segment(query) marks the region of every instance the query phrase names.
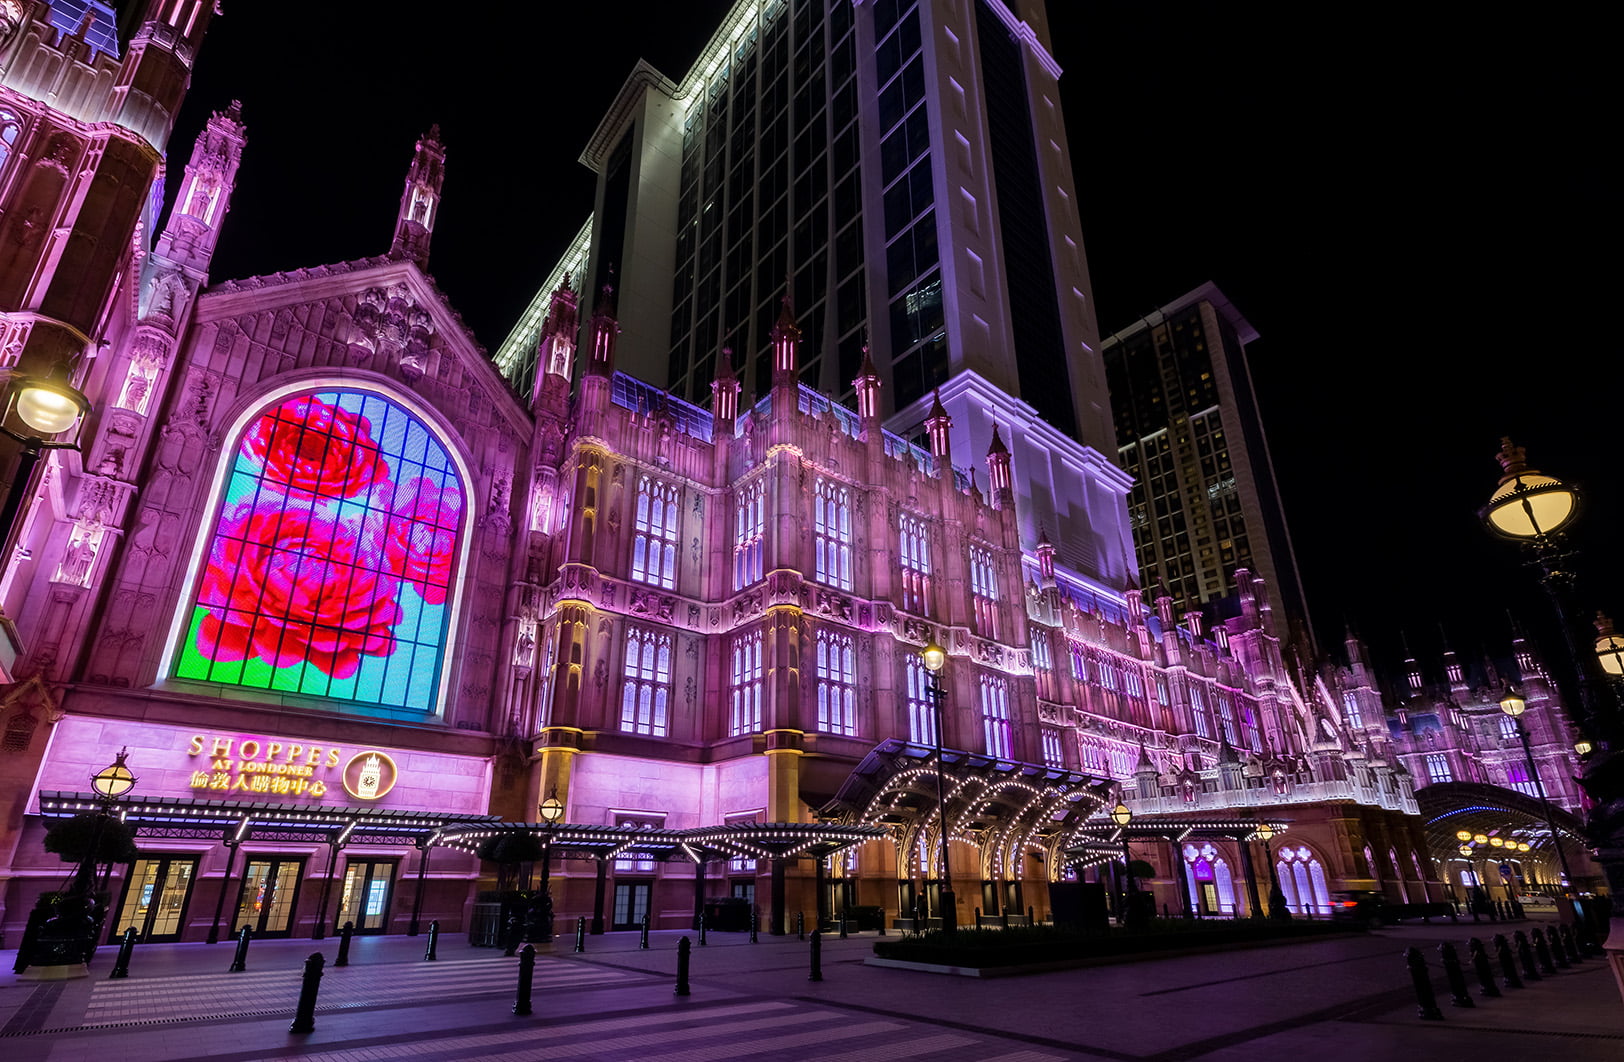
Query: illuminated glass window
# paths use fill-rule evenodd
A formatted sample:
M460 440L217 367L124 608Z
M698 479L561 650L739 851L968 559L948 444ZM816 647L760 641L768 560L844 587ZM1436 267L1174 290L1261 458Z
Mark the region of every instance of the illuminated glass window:
M1453 773L1447 755L1443 754L1427 754L1425 761L1429 784L1436 784L1453 781Z
M640 478L636 502L631 578L666 588L675 587L675 561L679 546L680 495L676 486L644 476Z
M671 663L672 639L669 634L631 626L627 631L621 718L621 729L628 732L666 737L668 731L668 711L671 688Z
M458 569L465 507L464 486L447 450L434 431L401 405L373 392L333 389L285 398L254 417L234 447L187 623L175 657L176 677L428 712L436 708Z
M901 573L903 610L929 617L930 558L926 523L921 519L905 513L899 517L899 554Z
M736 496L734 562L734 589L739 590L762 579L765 529L764 479L758 478L751 483L740 488Z
M1362 714L1355 691L1346 691L1343 695L1344 715L1346 724L1352 728L1363 728Z
M851 635L831 630L819 630L816 639L817 724L820 731L856 737L855 702L856 677L854 640Z
M1518 763L1507 765L1507 787L1529 796L1539 796L1538 789L1528 769L1527 765Z
M1077 682L1086 682L1088 676L1084 650L1079 642L1067 642L1070 652L1072 676Z
M1236 730L1232 700L1224 691L1216 691L1213 695L1224 737L1232 747L1240 745Z
M1032 628L1030 633L1032 656L1034 667L1040 670L1048 670L1052 668L1052 658L1050 650L1048 631L1038 628Z
M1200 688L1196 686L1190 686L1190 698L1194 725L1197 734L1204 738L1210 738L1212 735L1204 701Z
M732 651L730 736L739 736L760 730L762 723L762 689L763 675L762 652L762 636L760 631L754 631L734 638Z
M1503 742L1515 742L1519 740L1518 721L1516 717L1503 714L1499 717L1499 727L1500 737Z
M985 750L988 756L1007 759L1012 755L1011 729L1007 685L1001 677L983 673L980 677L980 704L984 730Z
M816 579L844 590L853 588L851 504L849 489L829 479L821 478L817 482L814 509L814 535L816 551Z
M1046 765L1057 768L1065 768L1065 763L1064 749L1061 735L1058 730L1046 728L1041 731L1042 751Z
M994 638L998 636L996 603L998 599L996 570L991 550L978 546L970 546L969 555L974 615L977 632L985 637Z
M906 657L907 683L906 693L910 741L931 746L936 743L935 710L930 689L929 673L918 654L910 653Z
M21 129L20 119L13 113L7 110L0 109L0 170L2 170L8 160Z

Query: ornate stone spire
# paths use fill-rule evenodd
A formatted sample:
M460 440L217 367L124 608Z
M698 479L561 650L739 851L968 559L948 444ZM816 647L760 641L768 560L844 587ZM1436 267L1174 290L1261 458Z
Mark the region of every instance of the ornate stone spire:
M444 174L445 151L439 139L439 128L436 123L417 143L406 179L390 253L391 257L409 259L426 268L433 228L437 219Z

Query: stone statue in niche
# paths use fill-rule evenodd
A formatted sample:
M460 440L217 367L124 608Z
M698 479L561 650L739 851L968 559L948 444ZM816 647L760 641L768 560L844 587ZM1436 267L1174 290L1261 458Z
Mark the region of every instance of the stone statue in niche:
M685 682L685 701L691 710L695 697L696 691L696 684L693 676L688 676Z
M92 538L99 538L99 533L86 530L75 540L70 542L59 570L58 581L88 587L91 573L97 553L96 543Z
M535 640L529 624L525 624L521 626L516 644L514 661L516 665L525 666L529 665L532 659L535 645Z
M601 690L606 684L608 680L608 665L605 659L600 658L597 662L594 668L594 681L596 686Z
M489 507L488 511L493 515L505 515L508 509L511 487L511 471L502 468L493 476Z

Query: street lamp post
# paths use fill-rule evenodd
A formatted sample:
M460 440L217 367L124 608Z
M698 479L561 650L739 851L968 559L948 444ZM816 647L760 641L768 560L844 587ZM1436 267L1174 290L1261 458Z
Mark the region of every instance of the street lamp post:
M87 397L69 384L72 370L66 361L57 362L48 377L13 376L13 385L4 416L0 418L0 433L22 445L15 476L0 508L0 548L8 542L36 464L44 451L58 448L77 449L90 405ZM27 435L4 426L14 413L31 432ZM65 440L50 438L72 429L72 438ZM4 569L4 561L0 559L0 572Z
M553 906L550 894L551 847L555 827L564 814L564 804L558 799L556 787L550 790L547 798L540 803L538 810L544 828L543 851L543 864L540 891L540 901L543 911L543 940L550 941L552 937L553 917Z
M1136 881L1133 873L1129 839L1127 828L1132 819L1132 811L1120 800L1110 812L1111 819L1119 828L1121 835L1124 863L1125 890L1123 898L1123 926L1137 928L1142 922L1138 906Z
M1279 880L1277 867L1272 857L1270 842L1276 832L1272 826L1265 822L1258 827L1257 834L1265 845L1265 861L1270 872L1269 917L1274 920L1289 921L1292 916Z
M929 676L928 691L933 703L936 759L936 781L938 808L941 873L939 893L941 913L941 927L944 934L955 935L957 926L956 900L951 883L947 809L945 801L945 786L943 762L944 736L944 710L945 691L939 683L939 673L946 665L946 650L932 641L922 650L921 655Z
M1526 709L1526 700L1509 688L1499 701L1502 711L1513 720L1525 754L1525 761L1543 810L1546 823L1551 833L1552 843L1555 847L1564 878L1563 887L1565 893L1574 888L1574 879L1554 819L1553 812L1532 753L1530 737L1521 717Z

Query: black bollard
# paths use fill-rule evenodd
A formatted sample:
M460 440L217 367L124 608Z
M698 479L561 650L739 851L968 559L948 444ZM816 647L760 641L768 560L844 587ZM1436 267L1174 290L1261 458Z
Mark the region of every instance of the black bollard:
M308 1033L314 1030L314 1012L325 960L319 952L310 954L305 963L301 991L294 1019L290 1027L291 1033Z
M1463 970L1455 947L1447 942L1440 945L1438 949L1443 967L1452 995L1451 1005L1458 1008L1475 1008L1475 1002L1471 999Z
M646 912L641 924L640 946L640 950L648 950L650 946L649 942L650 922L650 917Z
M587 930L586 921L584 916L578 919L574 951L577 953L584 953L585 949L586 934Z
M1501 969L1502 979L1505 987L1520 989L1526 987L1517 973L1515 960L1510 946L1503 934L1496 934L1492 940Z
M109 975L109 979L123 979L128 977L128 969L139 932L132 926L128 928L122 938L120 948L113 968Z
M534 946L527 943L518 954L520 960L516 1001L512 1012L517 1015L532 1015L532 992L536 954Z
M353 921L346 921L339 932L340 941L336 959L333 964L335 968L346 967L349 963L349 953L354 930Z
M517 915L511 915L506 924L506 946L504 952L504 957L512 957L517 954L522 935L520 921Z
M1486 998L1497 998L1502 995L1495 983L1491 964L1485 947L1481 939L1474 937L1468 941L1469 957L1480 986L1479 995Z
M1526 919L1526 912L1524 907L1519 900L1513 899L1511 902L1514 914L1517 919L1522 920Z
M847 920L843 911L839 920L839 939L843 940L848 939Z
M798 940L806 940L805 929L804 911L797 911L797 934Z
M698 919L698 942L700 946L707 946L707 936L706 919L702 913Z
M752 912L750 921L749 938L749 942L753 944L757 943L758 924L759 919L757 914Z
M1570 964L1576 964L1583 961L1584 956L1577 939L1577 935L1573 927L1566 925L1561 925L1559 936L1557 930L1553 929L1553 948L1559 956L1565 954Z
M437 945L440 928L438 920L432 920L429 924L429 930L427 936L427 943L425 955L425 961L437 961ZM514 953L510 951L508 955Z
M1541 928L1535 927L1530 932L1531 943L1540 969L1543 974L1555 976L1555 970L1552 960L1552 950ZM1556 953L1560 955L1559 945Z
M814 930L811 936L810 947L810 971L809 982L821 982L823 978L821 968L821 932Z
M1527 934L1519 930L1514 932L1515 949L1525 981L1538 981L1543 979L1535 965L1534 957Z
M1418 948L1411 947L1405 951L1406 962L1409 968L1418 1005L1418 1017L1427 1020L1443 1020L1443 1016L1437 1005L1434 990L1426 966L1424 956Z
M237 945L233 960L227 972L243 972L246 968L246 960L251 934L250 926L244 925L239 932Z
M689 971L691 956L691 944L688 936L683 936L679 941L677 951L677 962L676 983L673 994L680 996L690 996Z

